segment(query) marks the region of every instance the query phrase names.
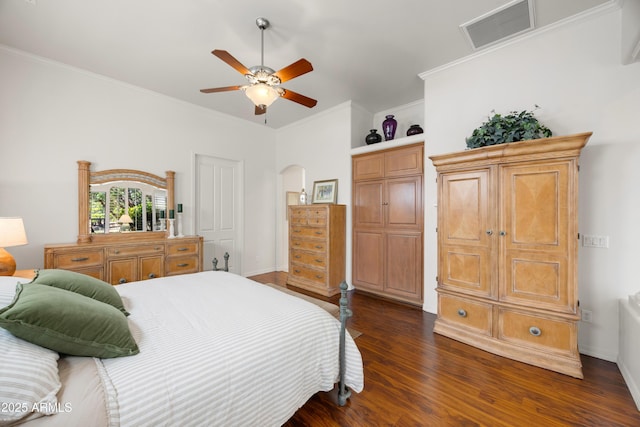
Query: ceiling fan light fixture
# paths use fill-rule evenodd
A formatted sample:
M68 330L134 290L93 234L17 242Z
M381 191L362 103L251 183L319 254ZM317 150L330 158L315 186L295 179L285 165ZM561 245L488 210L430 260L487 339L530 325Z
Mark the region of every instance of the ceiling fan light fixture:
M270 106L280 95L278 91L274 88L264 83L260 83L253 85L249 86L244 89L246 96L257 106L263 105L266 107Z

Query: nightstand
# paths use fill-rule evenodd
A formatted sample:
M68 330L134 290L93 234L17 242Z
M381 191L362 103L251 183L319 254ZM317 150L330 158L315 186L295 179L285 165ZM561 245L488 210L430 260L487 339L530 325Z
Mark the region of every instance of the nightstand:
M24 270L16 270L13 276L28 279L32 279L35 277L37 269L26 269Z

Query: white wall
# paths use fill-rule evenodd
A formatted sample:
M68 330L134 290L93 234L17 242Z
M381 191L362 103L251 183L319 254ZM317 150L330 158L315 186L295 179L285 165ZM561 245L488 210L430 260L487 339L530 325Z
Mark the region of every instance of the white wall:
M29 242L26 246L10 248L20 269L43 267L43 246L48 243L75 242L77 235L77 160L91 161L95 170L118 168L140 169L163 176L166 170L174 170L176 174L176 202L184 204L185 234L193 233L192 160L194 153L244 161L246 194L243 273L248 275L273 270L275 259L274 245L275 237L275 130L236 119L100 76L0 47L0 196L0 216L23 216ZM205 260L205 268L210 269L210 260Z
M314 181L333 179L338 179L338 203L347 205L346 211L347 221L347 241L346 278L347 283L351 284L351 160L350 156L351 140L351 117L352 107L351 103L347 102L331 109L324 111L309 118L279 129L277 135L276 168L279 172L291 165L301 166L305 171L305 189L311 202ZM287 240L283 238L287 233L282 230L285 226L284 215L284 204L280 203L277 207L278 229L277 253L281 253L283 246L288 244ZM283 260L277 260L276 265L284 265ZM283 189L279 187L278 192L283 193Z
M593 311L593 321L589 323L580 322L579 343L581 352L611 361L616 361L618 345L618 323L617 300L640 290L636 267L639 257L640 226L637 217L640 207L637 185L640 180L640 128L638 121L640 110L640 64L622 65L620 56L621 36L621 11L616 8L609 8L554 29L525 38L501 48L422 75L425 82L425 146L427 155L464 150L466 137L487 118L491 110L503 112L533 108L536 103L543 108L535 113L557 136L593 130L593 135L581 157L579 200L579 228L581 233L610 236L609 249L579 248L579 295L581 307ZM425 241L425 310L436 312L436 233L427 231ZM428 158L425 167L425 230L436 230L436 172Z

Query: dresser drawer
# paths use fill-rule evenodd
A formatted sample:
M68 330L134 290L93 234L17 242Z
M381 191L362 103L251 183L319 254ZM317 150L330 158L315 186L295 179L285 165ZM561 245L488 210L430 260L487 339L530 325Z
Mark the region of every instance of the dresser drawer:
M80 269L88 267L102 265L104 261L103 252L101 248L96 250L84 250L76 252L68 252L56 253L54 256L54 265L46 268L54 268L71 270Z
M492 305L473 301L444 294L438 295L438 311L440 320L454 325L460 327L471 330L475 333L490 336L492 335L492 322L493 316Z
M166 266L166 275L174 275L181 274L194 273L199 271L199 258L196 256L191 256L187 257L170 257L166 259L165 268Z
M300 265L296 264L292 264L292 268L289 274L296 277L320 284L324 285L326 282L326 271L322 270L318 270L310 268Z
M179 242L173 243L167 243L167 255L169 256L180 255L178 256L197 254L198 252L199 244L196 242Z
M504 308L499 309L498 335L499 339L523 346L569 355L577 354L577 322L569 320L552 318L544 316L525 313Z
M327 232L326 228L314 227L299 227L291 226L291 238L299 238L304 237L325 239L327 236Z
M326 252L327 246L326 242L322 241L307 240L301 239L291 238L291 245L292 249L297 249L313 251L322 252Z
M132 245L112 246L107 248L108 256L131 256L151 254L157 253L160 254L164 254L165 247L161 244L147 244L143 245Z
M292 249L290 255L293 262L299 263L324 269L327 265L326 254L321 252L314 253L308 252Z

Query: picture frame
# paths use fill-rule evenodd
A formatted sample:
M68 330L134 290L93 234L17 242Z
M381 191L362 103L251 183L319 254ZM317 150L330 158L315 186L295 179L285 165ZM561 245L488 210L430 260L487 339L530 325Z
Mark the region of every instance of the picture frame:
M338 181L337 179L331 179L333 180L314 181L313 188L313 204L324 203L334 204L337 203Z

